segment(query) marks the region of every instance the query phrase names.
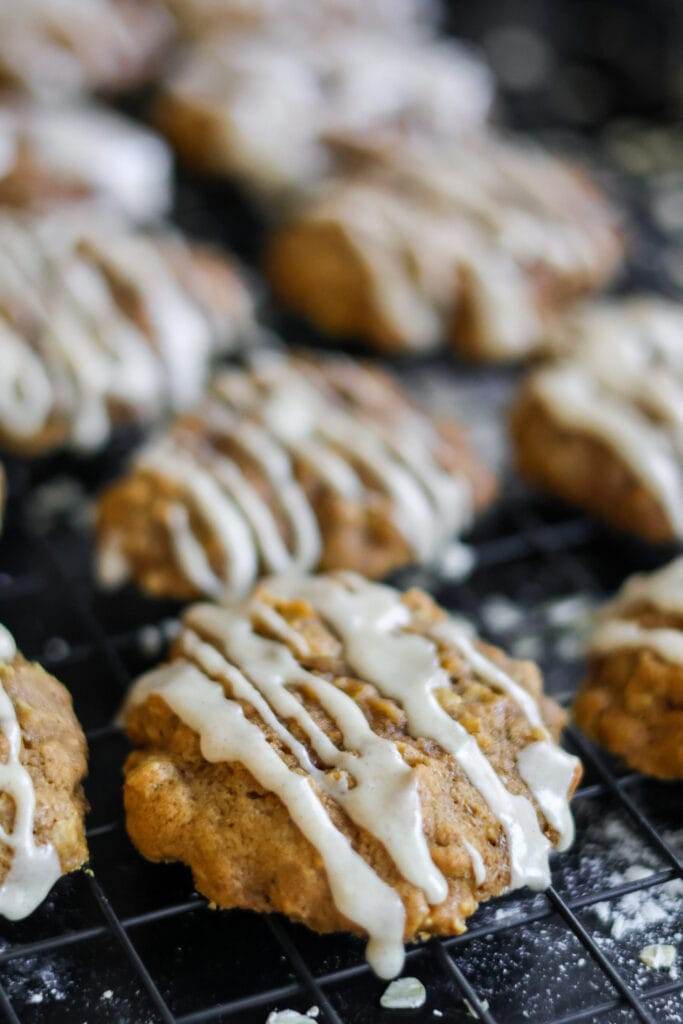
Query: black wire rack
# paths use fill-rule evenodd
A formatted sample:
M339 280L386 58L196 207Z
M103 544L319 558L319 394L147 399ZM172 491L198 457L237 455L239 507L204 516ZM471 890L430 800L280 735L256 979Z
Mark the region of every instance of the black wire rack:
M13 631L26 656L38 658L69 687L90 745L89 826L91 869L60 880L43 907L25 922L0 924L0 1018L9 1022L110 1022L195 1024L212 1021L261 1022L276 1008L317 1009L320 1024L382 1021L513 1022L640 1021L655 1024L679 1021L683 1012L683 979L638 965L639 937L616 956L617 944L606 938L592 908L641 892L656 893L682 876L683 791L677 786L656 783L627 772L570 727L565 744L583 759L587 774L574 802L578 837L573 851L553 858L553 886L542 894L516 893L481 907L463 936L408 947L405 973L421 978L429 995L423 1009L406 1014L380 1009L379 999L384 987L364 963L362 943L346 936L318 936L277 916L212 911L194 891L188 870L177 865L149 865L135 851L126 836L121 805L121 768L127 744L111 720L134 674L157 662L180 607L143 598L131 589L120 595L101 594L91 583L89 534L68 502L45 523L35 511L45 504L24 467L10 466L13 492L8 523L0 544L0 619ZM566 703L580 673L580 663L558 658L552 624L536 614L546 603L580 594L600 599L628 572L656 564L651 551L600 529L594 523L515 489L475 533L476 570L464 584L419 577L445 605L477 621L492 592L508 596L526 619L510 630L536 638L549 689ZM614 876L614 864L630 865L634 858L651 866L646 877ZM591 847L605 823L619 819L619 841ZM670 934L683 932L683 898L676 914L656 926ZM85 487L93 490L113 469L88 466Z

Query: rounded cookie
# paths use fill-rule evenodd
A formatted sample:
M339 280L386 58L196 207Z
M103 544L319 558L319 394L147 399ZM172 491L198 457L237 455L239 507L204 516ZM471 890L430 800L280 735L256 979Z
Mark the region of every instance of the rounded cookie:
M0 914L13 920L25 917L39 905L59 877L79 868L88 858L84 821L87 806L81 785L87 771L87 750L85 738L73 710L70 696L63 686L36 663L28 662L17 651L13 639L5 628L0 626L0 822L3 834L0 844Z
M511 660L499 650L481 643L419 591L399 592L348 572L323 577L271 577L243 604L194 606L187 611L169 662L136 682L124 712L125 726L136 748L126 764L125 803L128 833L144 856L157 861L181 860L191 866L197 887L218 906L281 912L321 932L345 930L369 937L368 958L379 975L392 976L401 969L404 942L421 936L458 934L480 901L524 884L540 890L550 884L548 857L552 847L566 848L573 836L569 800L581 776L580 763L555 745L564 715L544 694L536 666Z
M138 453L128 474L105 491L99 503L97 525L101 581L114 585L132 578L153 594L179 598L244 593L263 573L296 570L353 568L375 578L408 563L429 561L449 538L468 527L474 514L490 501L495 488L493 477L472 451L462 428L455 420L434 416L416 407L387 374L352 360L298 357L262 352L249 369L218 373L203 403Z
M625 760L632 768L663 779L683 779L683 558L679 558L650 575L638 575L628 579L615 599L602 610L590 644L588 673L575 702L574 715L578 724L588 735Z

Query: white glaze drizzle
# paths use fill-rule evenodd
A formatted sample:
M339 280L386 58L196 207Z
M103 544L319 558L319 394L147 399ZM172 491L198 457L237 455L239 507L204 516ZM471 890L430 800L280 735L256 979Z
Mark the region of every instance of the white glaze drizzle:
M345 835L335 828L324 806L305 776L291 771L269 743L259 726L246 719L237 701L227 699L222 686L211 681L190 662L177 661L142 678L132 696L134 701L143 699L150 693L157 692L180 719L199 734L203 756L210 762L240 761L264 788L277 795L287 808L295 824L318 852L324 864L335 904L343 914L365 930L370 938L367 950L368 960L380 977L393 977L400 971L404 958L402 939L405 913L400 899L394 890L381 880L353 848Z
M580 305L557 324L549 340L552 349L563 358L555 365L533 376L532 388L554 417L569 428L586 431L610 447L658 501L678 537L683 536L683 347L683 305L662 298L639 296L623 300L606 300Z
M507 790L474 740L439 704L435 691L449 685L448 676L440 666L436 646L426 638L404 631L410 620L410 613L397 591L385 586L370 584L354 574L341 573L334 577L271 580L269 584L275 594L301 597L309 601L343 640L347 660L360 676L374 684L383 695L397 701L404 709L412 735L430 737L453 756L503 827L508 839L512 889L524 885L539 889L549 885L548 853L550 844L539 827L536 811L528 800Z
M533 392L565 428L587 432L614 450L617 455L660 503L676 534L683 537L683 469L675 450L665 432L655 426L638 408L621 397L600 387L597 380L578 363L566 362L540 370L532 378Z
M223 551L223 568L211 567L200 551L200 540L192 535L191 519L174 511L166 519L178 569L202 594L243 593L262 571L310 570L317 564L321 551L321 539L314 508L296 478L294 461L311 465L326 486L346 499L364 502L376 491L386 497L395 524L420 562L431 559L441 544L472 521L472 497L469 479L442 470L435 456L440 441L429 420L414 409L403 408L399 416L388 422L345 404L313 364L298 370L285 356L262 353L249 373L229 372L217 375L208 398L192 414L199 423L200 444L193 443L193 431L176 430L144 450L135 462L139 469L153 470L179 485ZM235 460L221 452L221 438L242 451L267 482L270 498L264 497ZM285 542L276 509L286 523L290 540ZM232 572L232 559L242 564ZM109 546L104 536L102 550Z
M658 626L642 626L637 621L622 616L641 605L665 614L683 614L683 555L650 574L637 574L627 579L614 599L601 608L589 645L589 654L604 656L624 648L650 649L666 661L683 666L683 630L672 627Z
M23 442L41 434L53 421L64 425L70 445L90 451L105 442L111 430L112 408L123 409L137 418L152 418L163 404L195 400L201 392L210 352L207 344L213 337L199 311L166 269L162 275L163 262L157 239L127 236L117 221L106 232L103 223L66 217L40 223L7 216L0 218L0 298L11 312L18 311L15 324L0 317L0 354L5 372L0 383L0 429ZM98 244L103 245L103 263L126 256L126 279L150 312L151 336L147 336L119 309L100 265ZM197 345L197 332L187 332L187 319L178 319L177 308L191 309L195 327L201 322L205 346ZM142 273L143 264L153 265L154 273ZM160 306L165 310L163 323L155 314ZM84 236L87 240L87 254L81 246ZM163 289L157 282L163 276Z
M0 826L0 841L11 850L11 861L9 869L0 887L0 914L12 921L22 919L32 913L43 900L62 873L58 856L52 844L36 845L34 839L35 793L32 779L28 771L21 763L21 732L13 701L0 683L0 730L7 744L8 750L6 762L0 763L0 791L10 797L14 805L14 821L10 833ZM0 624L0 662L11 662L17 653L14 639L6 628Z
M447 883L432 861L424 835L416 777L393 742L374 733L360 706L338 685L301 667L295 656L306 657L307 641L271 606L253 598L248 603L233 606L195 605L186 613L176 661L140 678L129 695L127 711L157 693L200 738L203 755L210 761L240 761L265 788L281 798L296 824L322 857L337 909L369 933L368 960L382 977L392 977L402 967L404 914L400 899L358 855L331 822L316 790L339 803L351 819L381 842L403 876L421 889L432 904L446 899ZM410 616L398 593L346 573L333 577L275 577L269 583L269 592L308 599L343 641L345 659L383 695L399 701L407 715L412 735L431 737L450 751L495 808L508 828L512 886L530 882L537 887L549 884L547 861L549 846L539 829L534 809L524 798L513 796L500 785L504 808L488 775L495 774L472 738L440 709L432 697L435 686L448 685L448 678L439 667L433 642L405 631ZM245 718L240 703L249 705L316 785L288 768L257 724ZM309 694L338 728L343 738L343 749L335 745L297 695ZM462 838L477 887L485 883L484 858L472 843ZM305 745L288 728L291 721L306 738ZM534 757L544 758L544 743L534 743ZM433 706L418 722L420 705ZM307 744L314 750L320 768L310 757ZM265 628L275 639L262 636L256 629Z
M475 846L466 839L461 840L470 858L472 866L474 880L477 886L483 885L486 880L486 867L482 856Z
M560 161L532 147L517 146L483 134L459 146L456 154L428 146L393 144L380 158L373 174L334 181L301 211L295 230L332 224L342 232L366 272L376 312L390 334L406 348L430 348L438 344L461 297L474 310L478 346L491 357L517 357L542 343L543 321L535 278L529 268L541 265L560 278L584 279L588 286L605 276L617 256L618 244L612 216L601 200L596 200ZM363 138L350 139L363 152Z

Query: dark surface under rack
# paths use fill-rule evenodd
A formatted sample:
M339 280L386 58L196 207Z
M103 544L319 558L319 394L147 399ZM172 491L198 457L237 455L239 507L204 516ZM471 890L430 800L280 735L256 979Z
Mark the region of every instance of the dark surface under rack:
M116 594L99 593L91 581L91 547L79 485L88 495L114 474L131 440L121 436L105 458L79 463L66 457L32 465L10 462L11 504L0 546L0 620L13 631L26 656L38 658L69 687L90 745L88 834L92 869L61 880L45 903L28 921L0 925L0 1020L33 1024L264 1022L273 1008L319 1009L319 1024L413 1021L469 1024L475 1016L489 1024L569 1024L575 1022L675 1024L683 1019L683 978L640 964L639 949L653 941L680 943L683 930L683 789L630 774L570 728L565 743L584 760L586 774L574 804L578 835L571 851L553 860L553 887L543 894L515 893L481 907L463 936L410 947L405 970L427 985L427 1005L412 1013L382 1011L378 1000L384 988L364 963L362 943L344 936L318 936L279 917L209 910L183 867L150 865L137 855L126 836L121 806L122 768L127 743L111 722L131 678L158 661L180 607L143 598L132 589ZM434 575L406 572L398 582L420 582L448 607L471 618L489 638L508 647L525 636L545 671L547 689L566 702L580 677L581 663L561 616L547 612L561 599L579 595L599 600L614 590L629 572L653 568L670 555L616 535L558 505L534 498L514 483L471 538L477 555L476 570L458 586ZM256 227L225 187L183 183L176 218L193 233L233 243L237 236L248 259L259 245ZM468 381L475 388L510 384L514 374L464 368L446 356L421 366L401 364L405 379ZM631 276L642 285L662 283L655 257L663 247L642 231ZM513 621L484 615L493 594L506 596L519 611ZM288 341L302 337L286 324Z

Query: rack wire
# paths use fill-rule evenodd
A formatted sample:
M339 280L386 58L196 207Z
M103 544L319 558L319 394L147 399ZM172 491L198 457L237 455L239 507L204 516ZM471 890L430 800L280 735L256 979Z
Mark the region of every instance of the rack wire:
M378 1007L383 986L364 963L361 942L342 936L319 937L277 916L212 911L193 890L189 872L179 866L150 866L137 855L125 834L120 797L125 742L110 720L133 675L156 661L179 606L145 599L131 590L117 597L99 594L90 581L88 533L68 512L43 533L35 527L36 496L22 468L14 467L12 512L0 545L0 619L12 629L28 657L34 655L69 686L90 744L91 774L89 782L91 871L62 879L43 908L27 921L0 926L0 1019L10 1022L115 1022L185 1024L264 1021L274 1008L319 1009L318 1021L328 1024L395 1020L398 1016ZM592 907L638 892L655 892L683 875L680 846L669 838L683 822L681 787L652 783L622 769L570 727L565 743L585 761L586 778L575 799L580 846L584 805L594 804L605 816L617 814L656 865L646 877L614 880L607 862L598 865L596 878L582 879L581 855L575 856L576 871L564 869L564 854L554 859L553 886L543 894L519 893L481 907L462 936L410 946L405 969L425 981L428 1001L410 1020L493 1024L640 1021L652 1024L679 1020L683 1009L683 980L626 962L603 943ZM627 570L652 564L652 553L556 506L517 491L479 528L473 539L478 565L467 582L457 585L433 577L430 589L449 607L476 620L493 583L523 608L577 592L602 597ZM567 701L579 667L561 662L551 647L544 663L551 690ZM87 485L98 485L98 470Z

